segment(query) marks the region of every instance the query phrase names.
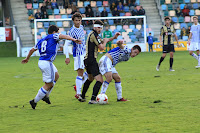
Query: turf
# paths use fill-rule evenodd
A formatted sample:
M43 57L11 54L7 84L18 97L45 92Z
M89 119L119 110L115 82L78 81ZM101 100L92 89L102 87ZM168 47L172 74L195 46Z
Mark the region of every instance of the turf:
M23 58L6 57L0 57L0 132L4 133L6 132L13 133L18 132L35 133L40 132L47 133L86 132L84 133L97 132L112 132L116 133L120 132L129 133L135 132L154 133L166 132L171 133L194 132L198 133L200 129L199 125L200 121L200 94L199 81L200 69L195 69L195 65L197 65L197 61L186 52L176 52L174 56L174 66L175 72L169 72L169 54L162 64L159 72L156 71L155 68L160 58L161 53L142 53L135 58L131 59L127 62L120 63L116 67L122 79L123 92L123 96L131 101L125 102L116 102L117 98L115 89L114 82L110 83L107 93L109 101L109 105L89 105L88 102L91 96L93 84L91 85L87 94L87 103L79 103L74 97L75 93L73 89L75 82L76 73L73 69L73 58L68 66L64 64L65 56L58 55L54 63L60 73L60 78L55 87L51 95L51 106L40 100L35 110L32 110L28 102L35 97L39 88L43 85L41 73L37 65L38 57L31 57L30 62L24 65L19 63Z

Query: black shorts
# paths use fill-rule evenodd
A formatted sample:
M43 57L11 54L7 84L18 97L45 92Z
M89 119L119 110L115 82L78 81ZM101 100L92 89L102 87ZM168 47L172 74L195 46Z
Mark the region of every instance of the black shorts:
M174 45L172 44L168 45L163 45L163 53L175 52L174 47Z
M92 74L93 76L94 77L100 74L99 69L98 63L97 63L96 59L85 59L84 62L85 68L88 74Z

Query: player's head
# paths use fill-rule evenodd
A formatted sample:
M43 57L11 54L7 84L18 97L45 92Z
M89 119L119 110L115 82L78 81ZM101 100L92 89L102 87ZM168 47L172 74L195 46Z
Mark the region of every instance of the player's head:
M82 20L82 16L79 12L75 12L72 17L72 21L73 21L75 27L79 28L81 24Z
M151 32L149 34L151 37Z
M104 23L100 20L96 20L94 23L94 30L99 34L100 34L103 28Z
M59 29L57 26L53 25L51 25L48 29L48 34L51 34L58 33Z
M168 25L169 25L171 21L170 17L165 17L164 20L165 20L165 24Z
M136 46L133 46L131 50L131 55L130 53L131 57L134 57L138 55L141 51L141 47L138 45L134 45Z
M196 16L194 16L193 19L194 24L197 24L198 22L198 17Z
M109 25L106 25L105 28L106 31L110 30L109 29Z

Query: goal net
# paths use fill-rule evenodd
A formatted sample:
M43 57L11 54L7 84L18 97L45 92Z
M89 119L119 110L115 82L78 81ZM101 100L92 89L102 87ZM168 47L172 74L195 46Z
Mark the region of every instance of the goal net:
M86 40L87 36L91 31L93 27L93 21L99 19L103 21L104 23L104 28L102 32L103 33L105 29L105 25L109 26L109 30L111 31L113 36L116 32L120 32L121 34L118 38L112 41L112 48L116 47L116 43L118 39L123 39L125 44L126 45L130 47L131 47L137 44L141 46L143 52L147 50L146 41L146 27L147 29L146 20L146 16L121 16L117 17L97 17L83 18L82 20L82 24L84 27ZM35 19L34 22L34 34L35 44L42 38L44 38L48 33L48 27L51 25L55 25L59 27L59 32L65 35L67 35L69 30L73 26L73 22L71 18L65 18L63 19ZM60 48L58 52L59 53L63 53L63 47L65 42L61 40L60 44ZM99 52L107 52L106 47L105 50ZM72 51L70 50L72 46L69 46L69 52Z

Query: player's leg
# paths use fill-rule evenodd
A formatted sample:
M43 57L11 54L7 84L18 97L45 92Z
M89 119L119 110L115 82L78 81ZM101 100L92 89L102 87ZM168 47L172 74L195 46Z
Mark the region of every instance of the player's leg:
M153 44L150 45L151 52L153 52Z
M104 75L106 79L103 83L101 90L101 93L105 94L109 84L112 80L112 69L111 71L112 65L112 61L106 56L102 56L100 60L99 61L99 70L102 76L103 75Z
M109 84L112 80L112 72L108 72L104 74L104 75L106 79L103 83L102 85L101 92L101 93L105 94L109 85Z
M88 74L88 79L86 81L83 86L82 95L81 95L83 99L85 99L85 95L90 85L94 79L92 75L93 74Z
M157 71L159 71L160 67L161 64L166 56L166 54L168 53L164 52L163 53L156 68Z
M38 91L37 95L36 96L33 100L30 101L30 103L33 109L35 109L36 106L38 101L39 101L45 97L48 92L53 86L53 82L55 78L55 74L53 64L52 62L39 60L38 65L41 71L43 76L43 80L45 83L45 85L41 87Z
M112 73L114 74L112 74L114 81L115 79L115 85L117 96L117 101L128 101L122 97L122 89L121 80L120 76L114 67L112 69Z
M85 71L83 74L82 84L84 84L88 78L88 73Z
M77 71L76 84L77 93L75 94L80 95L81 94L82 82L83 77L84 69L78 69Z
M191 42L189 46L189 54L198 61L198 56L199 54L196 55L194 52L195 51L198 49L198 43L195 43Z
M173 63L173 58L174 52L170 52L170 67L169 71L176 71L172 69Z

